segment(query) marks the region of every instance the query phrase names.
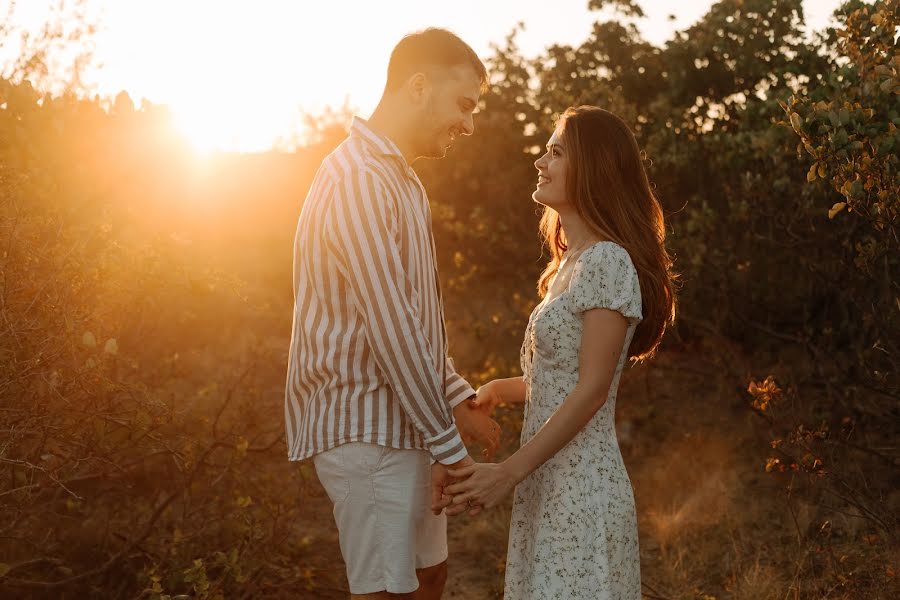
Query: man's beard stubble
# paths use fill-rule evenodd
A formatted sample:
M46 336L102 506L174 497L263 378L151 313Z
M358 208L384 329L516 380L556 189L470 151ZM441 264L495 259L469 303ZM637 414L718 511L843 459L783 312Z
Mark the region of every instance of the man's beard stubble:
M420 129L423 133L421 141L421 149L419 153L421 157L434 159L446 157L447 149L442 142L445 133L445 130L437 125L438 120L433 103L430 99L425 111Z

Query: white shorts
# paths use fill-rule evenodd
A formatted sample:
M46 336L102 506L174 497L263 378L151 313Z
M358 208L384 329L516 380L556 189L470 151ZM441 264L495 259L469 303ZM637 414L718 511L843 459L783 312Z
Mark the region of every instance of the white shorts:
M422 450L400 450L372 444L351 442L314 456L314 464L318 477L334 505L334 517L339 533L340 546L346 565L349 586L351 594L363 594L384 591L392 593L409 593L419 588L415 570L434 566L448 559L446 515L435 516L430 509L430 454Z

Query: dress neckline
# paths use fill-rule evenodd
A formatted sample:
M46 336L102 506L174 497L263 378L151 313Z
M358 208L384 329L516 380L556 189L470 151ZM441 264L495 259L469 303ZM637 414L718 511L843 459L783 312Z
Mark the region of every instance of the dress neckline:
M592 250L592 249L601 244L608 243L615 244L617 243L609 240L600 240L589 245L576 255L574 257L575 264L586 254ZM538 306L548 306L566 294L570 292L571 278L566 286L566 288L557 295L548 301L546 295L542 299ZM559 270L557 268L557 274L554 275L554 282ZM552 281L549 287L552 287ZM568 256L565 260L569 260Z

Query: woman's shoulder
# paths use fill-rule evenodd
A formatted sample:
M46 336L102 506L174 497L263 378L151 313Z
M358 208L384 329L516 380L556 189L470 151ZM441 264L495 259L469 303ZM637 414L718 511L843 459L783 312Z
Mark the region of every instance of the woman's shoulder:
M634 271L634 265L630 255L624 247L615 242L607 240L602 240L594 244L585 250L578 259L593 266L604 266L609 267L616 271L626 270L627 271Z
M570 305L574 311L579 313L594 308L608 308L620 312L629 319L636 321L641 320L641 302L639 278L628 252L619 244L609 241L601 241L586 249L577 261L570 285L573 301Z

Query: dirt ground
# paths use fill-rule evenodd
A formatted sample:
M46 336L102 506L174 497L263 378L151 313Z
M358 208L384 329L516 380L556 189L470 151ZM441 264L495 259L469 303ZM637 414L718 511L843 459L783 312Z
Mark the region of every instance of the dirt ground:
M812 591L802 557L793 533L795 529L781 503L784 492L764 468L768 445L767 431L749 408L744 386L734 375L750 367L733 364L723 373L720 354L666 352L647 364L628 369L623 375L617 403L617 430L622 451L635 491L639 524L643 594L649 600L755 600L795 598L856 598L836 588L826 596ZM504 506L473 519L463 516L452 519L448 528L450 555L445 600L501 599L511 498ZM346 584L328 499L321 495L315 499L314 522L304 524L315 538L317 562L329 565L318 572L310 598L346 598ZM521 413L503 408L497 417L506 431L498 460L516 450ZM896 581L886 581L880 592L865 596L874 600L893 597Z

